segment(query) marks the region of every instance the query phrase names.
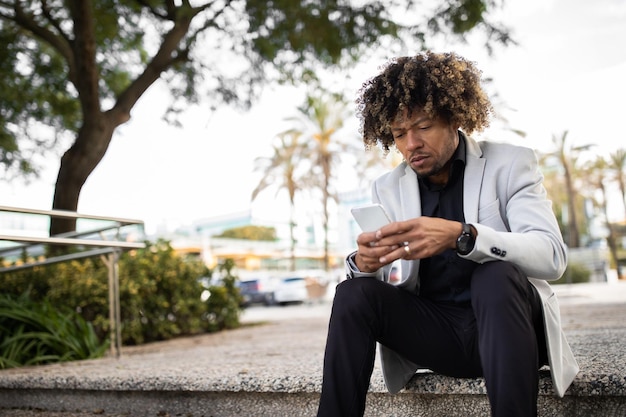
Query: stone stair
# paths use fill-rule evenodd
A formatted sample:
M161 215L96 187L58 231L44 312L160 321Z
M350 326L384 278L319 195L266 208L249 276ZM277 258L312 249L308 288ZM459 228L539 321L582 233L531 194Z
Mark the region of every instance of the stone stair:
M236 330L175 340L136 347L125 347L120 358L108 357L102 359L0 371L0 416L26 416L26 410L37 410L40 417L47 413L72 412L74 416L171 416L238 417L315 416L321 383L321 370L326 333L328 305L276 308L269 310L283 318L263 320L264 324L246 326ZM541 371L539 404L539 416L605 417L626 415L626 301L588 302L576 295L562 303L564 329L582 369L563 399L554 396L549 371ZM438 416L450 417L489 416L484 380L451 378L427 372L416 374L405 390L395 395L387 394L378 363L371 384L365 416L397 417ZM308 308L320 313L299 316L297 312Z

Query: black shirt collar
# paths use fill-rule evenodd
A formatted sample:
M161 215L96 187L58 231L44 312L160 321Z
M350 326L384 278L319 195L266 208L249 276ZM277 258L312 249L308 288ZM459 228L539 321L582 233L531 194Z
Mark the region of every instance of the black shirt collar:
M459 142L457 147L451 158L452 163L450 165L450 173L448 183L444 186L433 184L426 178L420 178L419 181L430 191L439 191L442 189L447 188L458 181L462 176L466 162L466 146L464 133L458 132Z

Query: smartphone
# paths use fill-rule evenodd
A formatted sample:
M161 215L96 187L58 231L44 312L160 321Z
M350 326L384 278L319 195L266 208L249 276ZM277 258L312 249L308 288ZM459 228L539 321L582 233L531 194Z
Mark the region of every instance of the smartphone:
M387 224L391 222L390 218L381 204L371 204L365 206L355 207L351 209L351 212L356 221L359 225L363 232L370 232L375 231Z

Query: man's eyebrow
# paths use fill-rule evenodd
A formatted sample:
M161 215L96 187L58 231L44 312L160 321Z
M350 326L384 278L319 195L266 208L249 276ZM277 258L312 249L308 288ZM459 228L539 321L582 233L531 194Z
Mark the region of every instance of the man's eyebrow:
M413 121L410 121L409 128L431 119L427 116L423 116L423 117L417 119ZM406 128L404 127L396 127L395 128L393 124L390 127L392 132L393 131L399 131L406 130Z

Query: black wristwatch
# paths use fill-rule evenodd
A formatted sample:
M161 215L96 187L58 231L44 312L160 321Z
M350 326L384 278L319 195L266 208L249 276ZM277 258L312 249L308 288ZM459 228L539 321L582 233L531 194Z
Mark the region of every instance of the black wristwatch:
M462 231L457 239L456 244L456 250L458 254L462 255L466 255L470 253L473 249L475 245L475 238L469 225L465 223L462 223Z

